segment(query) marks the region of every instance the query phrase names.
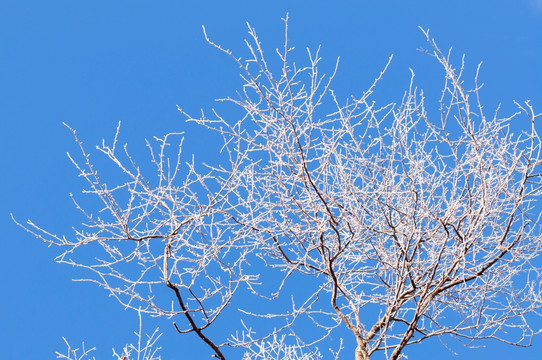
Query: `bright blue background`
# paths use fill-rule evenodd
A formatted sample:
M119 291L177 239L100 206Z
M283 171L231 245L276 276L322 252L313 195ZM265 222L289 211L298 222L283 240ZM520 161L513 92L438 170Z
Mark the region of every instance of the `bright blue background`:
M391 53L396 55L377 97L390 101L398 100L408 84L410 66L417 73L420 84L428 91L437 90L442 82L436 63L416 49L426 45L418 25L429 29L444 51L453 45L455 61L465 52L470 75L482 59L483 100L491 111L501 101L505 110L512 111L512 100L530 100L542 112L542 1L516 0L394 1L220 1L50 0L3 0L0 6L0 81L1 157L4 170L0 178L2 193L0 217L3 233L0 273L2 277L0 337L0 359L54 359L54 351L64 349L61 337L66 336L75 346L82 340L101 349L98 357L109 358L110 350L134 339L131 333L137 326L137 316L124 310L102 290L90 284L74 283L71 278L83 275L74 269L52 262L58 250L47 247L15 226L9 218L10 211L20 220L30 218L52 231L69 234L74 221L69 192L79 193L82 183L65 155L66 151L77 152L70 133L62 125L63 121L76 128L90 150L104 137L110 139L119 120L123 122L122 138L136 152L144 147L144 139L171 131L188 131L187 149L195 149L205 133L186 123L176 109L177 104L195 115L200 107L210 109L215 98L233 94L239 83L236 65L205 43L201 29L203 24L212 38L242 56L247 20L256 28L270 56L283 39L283 25L280 19L289 11L291 40L303 56L305 45L314 48L320 43L328 72L335 58L341 55L341 65L334 87L341 95L358 94L367 87L380 70ZM532 348L521 349L492 342L484 349L471 350L456 346L456 358L436 341L410 348L410 359L542 359L542 337L537 337ZM207 359L210 353L193 337L178 337L168 323L162 323L164 359ZM208 153L200 151L198 156L204 160ZM348 348L343 358L353 358ZM146 320L147 330L156 322ZM542 327L542 320L534 323L536 328Z

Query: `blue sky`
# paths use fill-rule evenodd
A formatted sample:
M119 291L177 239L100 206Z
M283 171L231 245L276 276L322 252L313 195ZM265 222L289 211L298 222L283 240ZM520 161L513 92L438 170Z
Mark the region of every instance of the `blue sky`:
M501 102L505 111L514 111L512 100L531 100L538 110L542 109L542 0L372 1L151 1L5 0L0 4L0 82L1 158L5 170L0 178L2 193L0 219L4 232L0 270L2 277L0 359L54 359L54 352L63 349L62 335L75 344L83 340L100 348L99 357L109 358L111 346L119 347L132 340L138 317L124 310L103 291L90 284L74 283L70 279L82 275L73 268L58 265L52 260L57 252L17 228L10 220L10 212L22 220L29 218L54 232L70 234L75 211L67 194L80 192L82 184L65 153L77 151L64 122L75 128L89 148L112 136L118 121L122 121L122 138L135 151L144 148L144 139L174 131L186 131L187 145L203 159L210 154L197 146L205 144L201 131L185 123L176 105L191 113L213 106L213 99L233 94L240 83L235 64L204 42L201 26L205 25L208 33L215 41L242 55L247 21L256 28L268 54L283 43L282 17L289 12L291 42L300 51L322 45L321 53L329 70L337 55L342 59L334 87L343 96L364 90L384 65L390 54L396 55L377 97L396 101L407 87L412 67L425 91L438 90L441 81L423 73L438 66L428 57L415 49L426 45L419 27L428 28L443 50L452 46L456 62L464 52L470 74L482 60L483 100L490 110ZM542 337L537 337L532 348L521 349L494 343L477 350L454 348L460 355L454 356L437 342L417 346L409 352L410 358L473 359L495 359L515 357L532 360L542 358ZM201 359L200 349L191 338L178 337L168 323L158 323L152 319L144 321L149 329L158 324L163 333L164 359ZM535 327L542 328L542 320L534 320Z

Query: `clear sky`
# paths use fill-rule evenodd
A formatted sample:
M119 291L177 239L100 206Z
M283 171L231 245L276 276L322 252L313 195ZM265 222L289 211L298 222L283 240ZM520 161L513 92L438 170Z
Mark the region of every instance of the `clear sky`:
M63 335L75 344L85 340L88 345L100 347L96 357L110 358L112 346L119 348L131 340L138 321L135 315L124 310L102 290L90 284L72 282L71 278L83 275L72 268L55 264L53 258L58 252L26 234L10 221L10 212L22 221L29 218L55 232L70 235L75 211L67 194L80 192L82 183L65 154L77 150L63 121L75 128L89 148L112 136L119 120L123 123L122 137L135 150L144 148L144 139L174 131L188 132L187 146L195 149L204 142L201 132L185 124L176 104L191 113L213 106L213 99L233 94L239 84L236 65L205 43L201 28L205 24L208 33L214 40L242 55L247 21L256 28L269 55L281 44L283 36L282 16L289 12L291 42L300 52L307 46L314 48L321 44L325 67L341 56L341 65L334 88L344 96L364 90L378 73L391 53L395 56L378 97L396 101L408 85L411 67L427 91L437 90L443 80L424 77L424 70L437 66L430 58L415 49L426 45L418 25L429 30L443 50L452 46L455 61L465 54L470 74L482 60L483 99L490 110L501 102L505 111L514 111L512 100L530 100L542 112L542 0L370 1L230 1L50 0L3 0L0 4L0 109L1 131L0 154L4 170L0 178L2 192L0 220L4 232L0 265L1 295L0 359L54 359L54 351L63 350ZM408 352L410 359L542 359L542 337L537 337L532 348L521 349L491 342L485 348L473 350L456 347L456 357L437 342L419 345ZM162 322L164 359L201 359L194 338L178 337L170 325ZM148 319L145 323L149 330L158 323ZM542 321L536 319L533 326L540 329ZM199 155L203 160L207 154L201 149Z

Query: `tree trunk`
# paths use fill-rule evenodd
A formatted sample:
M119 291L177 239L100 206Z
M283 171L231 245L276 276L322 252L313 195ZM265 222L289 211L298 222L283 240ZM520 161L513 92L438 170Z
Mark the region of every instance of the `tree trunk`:
M362 345L358 344L355 351L355 360L370 360L370 359L365 349Z

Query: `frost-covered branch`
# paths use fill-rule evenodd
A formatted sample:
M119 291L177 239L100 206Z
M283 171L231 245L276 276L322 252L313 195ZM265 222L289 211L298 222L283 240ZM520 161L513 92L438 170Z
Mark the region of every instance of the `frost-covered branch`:
M109 291L123 306L154 316L173 318L178 333L194 333L221 359L226 359L226 348L242 349L245 359L322 359L319 349L347 330L356 341L355 360L368 360L378 352L390 359L400 359L406 346L434 337L455 337L469 346L473 340L492 339L527 347L538 330L530 328L526 317L542 308L540 253L542 249L538 204L541 193L541 145L536 123L538 116L529 102L518 104L518 112L510 116L487 115L481 102L478 74L471 89L463 78L465 63L457 70L426 31L430 54L442 67L443 87L439 103L427 105L423 91L416 87L414 73L400 103L379 104L371 98L391 61L390 57L367 90L342 102L331 89L339 62L328 77L319 71L320 53L308 51L307 65L299 66L294 61L294 49L288 41L286 18L285 46L277 51L278 63L268 60L255 30L249 26L248 57L244 59L206 37L207 41L238 64L244 84L237 96L218 100L242 110L240 118L218 113L194 117L179 109L191 121L221 135L223 148L213 161L201 163L194 156L187 162L181 150L182 134L170 134L147 143L151 167L137 163L126 147L118 147L119 129L111 145L102 144L97 151L111 161L119 173L101 175L79 137L72 131L82 155L71 159L88 186L84 192L95 200L73 200L86 221L68 238L54 235L28 221L25 228L39 238L64 249L57 261L88 269L93 276L88 278ZM233 307L241 309L242 321L222 323L222 337L205 332ZM330 348L336 359L343 346L342 340Z

